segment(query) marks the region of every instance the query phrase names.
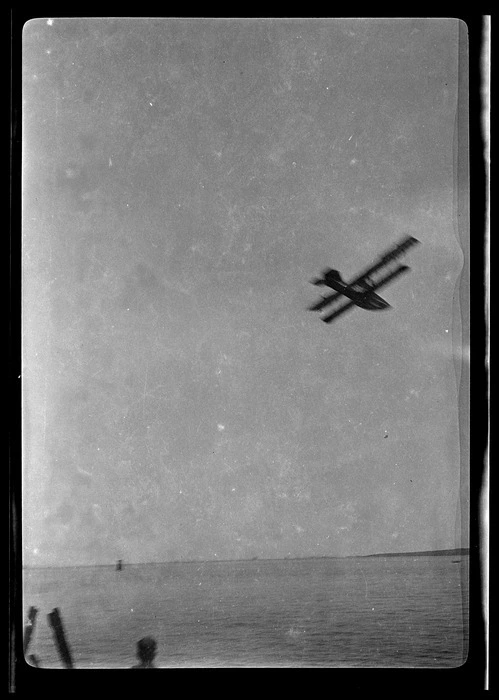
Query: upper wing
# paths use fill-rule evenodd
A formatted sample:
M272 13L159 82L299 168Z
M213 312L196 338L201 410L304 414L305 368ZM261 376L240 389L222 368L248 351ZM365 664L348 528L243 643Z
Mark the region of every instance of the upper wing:
M349 301L336 309L335 311L326 316L322 317L322 320L326 323L330 323L336 318L357 305L353 302Z
M419 240L411 236L407 236L404 238L384 255L383 258L395 259L401 254L414 245L419 244Z
M372 290L378 289L387 284L400 275L410 270L409 266L401 265L389 274L374 283Z
M419 243L418 239L411 236L403 238L400 243L395 245L374 264L348 283L350 286L359 282L386 266L387 266L401 255L404 254L407 249Z

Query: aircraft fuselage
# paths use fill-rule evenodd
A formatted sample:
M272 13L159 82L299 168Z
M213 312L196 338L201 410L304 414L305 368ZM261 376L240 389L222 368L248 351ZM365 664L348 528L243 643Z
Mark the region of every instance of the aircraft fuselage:
M348 285L339 279L331 279L330 277L325 279L325 284L353 301L359 307L369 310L381 310L389 308L390 304L380 297L370 289L368 284L362 284Z

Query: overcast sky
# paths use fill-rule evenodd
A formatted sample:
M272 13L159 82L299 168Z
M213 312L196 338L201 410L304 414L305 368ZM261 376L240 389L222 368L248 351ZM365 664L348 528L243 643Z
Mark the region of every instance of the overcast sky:
M462 481L459 412L463 309L459 300L467 291L466 256L457 211L459 20L348 20L44 19L31 20L25 27L23 68L24 550L26 564L54 565L177 560L363 554L463 547L459 506ZM350 278L406 234L422 242L403 258L412 271L381 291L393 309L374 313L356 308L329 326L307 308L321 293L308 281L330 265Z

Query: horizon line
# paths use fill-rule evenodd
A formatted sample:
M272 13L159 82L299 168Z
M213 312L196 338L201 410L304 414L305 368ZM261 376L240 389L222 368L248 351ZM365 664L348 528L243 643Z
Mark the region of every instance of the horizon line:
M47 569L54 568L115 567L117 561L121 560L124 566L132 566L158 564L192 564L215 563L244 562L257 561L261 562L274 561L295 561L315 559L337 559L378 557L417 556L432 556L458 554L469 554L470 547L458 547L458 548L430 550L419 550L403 552L384 552L368 554L336 555L318 555L270 557L262 557L256 556L252 557L219 559L181 559L171 560L133 561L126 562L124 558L117 558L108 563L98 563L88 564L84 563L66 564L22 564L22 569Z

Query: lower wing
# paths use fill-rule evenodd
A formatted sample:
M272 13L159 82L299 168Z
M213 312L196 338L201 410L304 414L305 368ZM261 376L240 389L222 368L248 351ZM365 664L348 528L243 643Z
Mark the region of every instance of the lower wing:
M358 306L353 302L351 301L344 304L338 308L333 312L326 316L322 317L322 320L326 323L330 323L339 316L346 312L353 307Z
M309 310L316 311L320 310L329 304L342 295L338 292L334 292L334 293L322 298L316 303L308 308Z

